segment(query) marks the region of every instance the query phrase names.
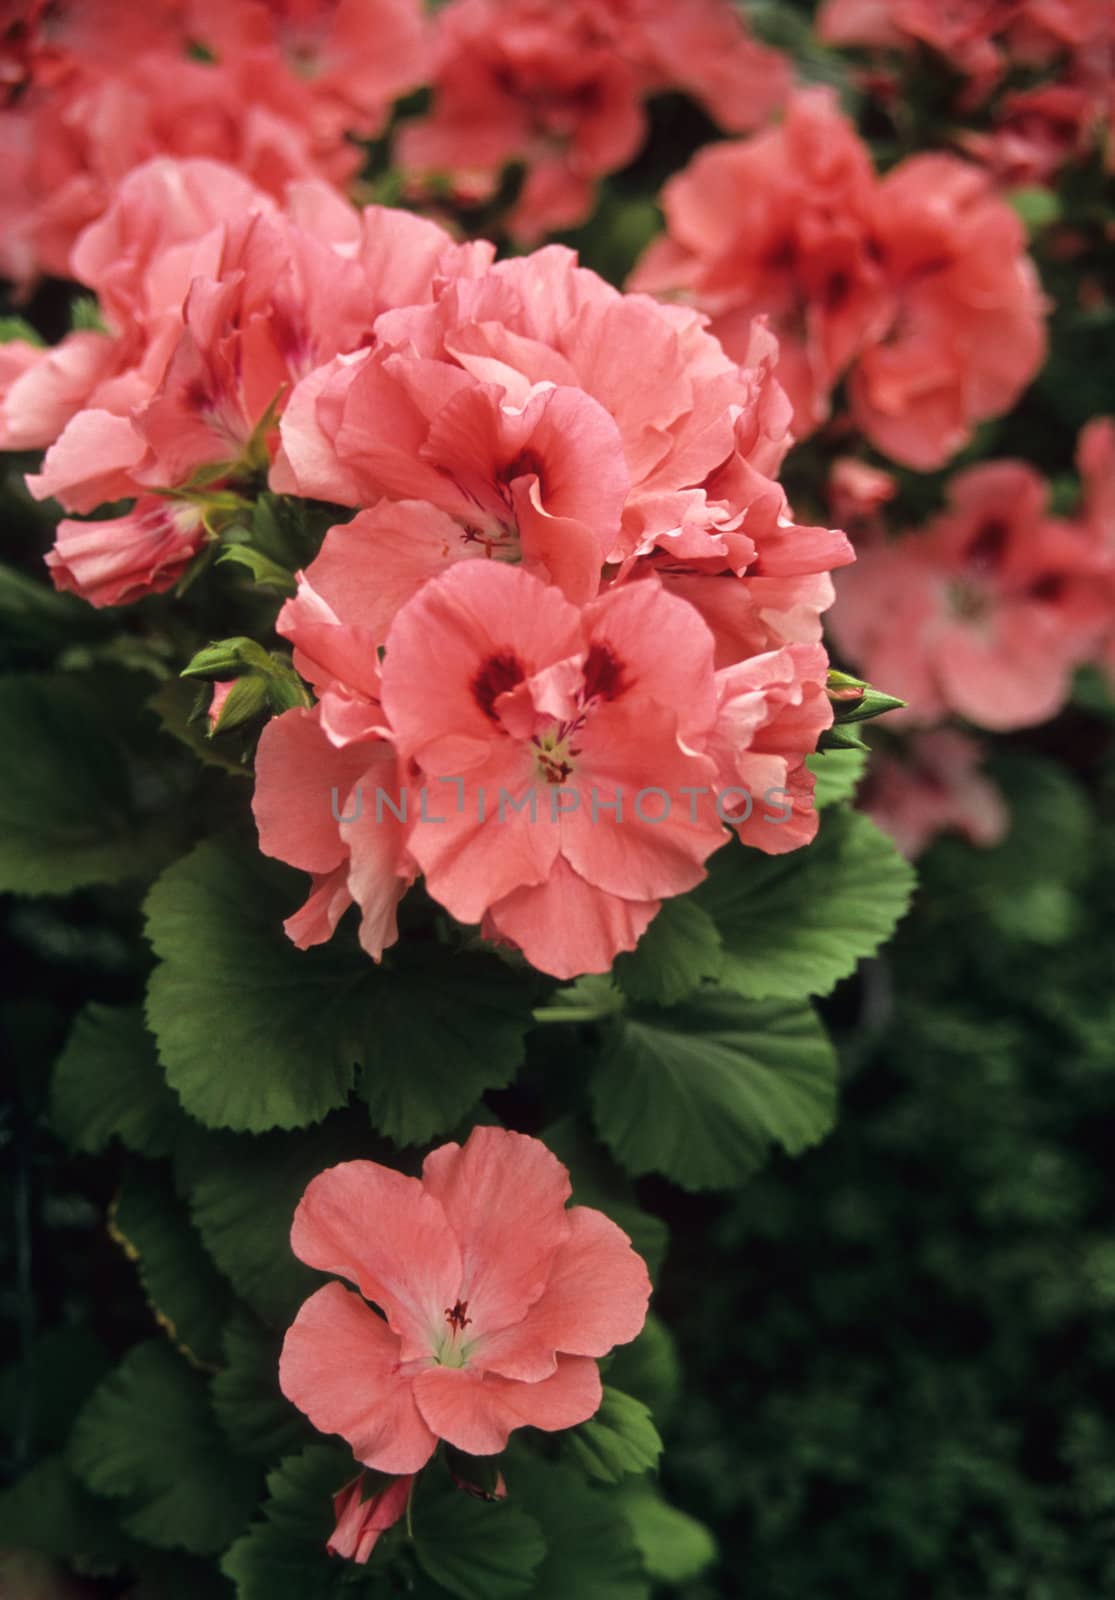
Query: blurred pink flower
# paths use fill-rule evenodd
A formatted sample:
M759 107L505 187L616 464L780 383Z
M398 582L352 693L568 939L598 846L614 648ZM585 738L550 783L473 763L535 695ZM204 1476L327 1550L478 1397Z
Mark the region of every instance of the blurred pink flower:
M369 136L380 131L392 100L422 81L426 36L417 0L343 0L327 5L251 0L156 0L142 7L119 0L85 0L42 10L31 22L18 65L18 90L0 110L0 135L6 155L0 179L0 272L26 284L42 271L67 277L71 247L83 228L102 214L127 173L154 156L207 157L226 163L278 198L293 179L318 179L344 186L360 166L360 150L346 135Z
M414 174L447 177L473 200L494 196L503 168L515 160L525 163L526 179L508 223L516 238L532 244L543 234L576 225L591 212L596 179L627 164L636 154L647 132L642 102L650 91L681 87L703 103L722 126L735 131L756 127L778 106L790 83L786 60L751 38L737 10L726 0L571 0L559 7L542 0L453 0L436 14L432 111L404 128L396 147L402 167Z
M863 551L854 569L842 576L830 625L839 647L866 677L909 703L891 719L895 725L933 723L952 710L984 729L1005 730L1043 722L1065 703L1074 667L1090 656L1108 627L1113 605L1111 556L1075 524L1051 517L1046 509L1047 485L1033 469L1016 461L985 462L955 475L949 486L949 506L921 532Z
M788 98L783 123L750 139L707 145L662 191L668 232L648 249L629 280L630 288L678 295L712 316L712 329L731 355L742 356L755 315L766 314L779 341L778 377L793 403L795 434L807 434L828 415L830 393L838 377L872 337L880 338L893 316L887 285L872 248L875 180L869 153L827 90L797 90Z
M1009 812L1002 794L980 770L983 752L979 742L948 728L912 736L897 754L873 752L868 778L860 792L860 804L882 830L889 834L906 857L915 858L941 833L956 832L973 844L988 848L1003 839L1009 826Z
M680 298L706 311L728 353L742 358L756 314L767 314L779 341L778 377L794 404L793 431L802 438L828 416L832 392L840 377L848 375L852 421L875 447L898 462L925 470L942 464L966 443L976 423L1009 408L1039 368L1045 351L1042 299L1020 221L980 169L948 155L915 155L878 180L866 148L828 90L810 89L791 94L782 124L746 140L709 145L663 191L668 233L651 245L630 278L630 286Z

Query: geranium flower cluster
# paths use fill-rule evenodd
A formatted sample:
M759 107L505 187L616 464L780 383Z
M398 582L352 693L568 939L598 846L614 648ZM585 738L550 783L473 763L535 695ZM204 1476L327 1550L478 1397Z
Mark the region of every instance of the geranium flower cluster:
M894 716L894 724L928 726L955 712L980 728L1003 731L1036 724L1054 715L1066 702L1074 668L1103 654L1115 619L1115 526L1112 519L1112 427L1100 418L1081 437L1080 461L1087 492L1078 513L1070 519L1049 514L1047 483L1026 463L1009 461L985 462L952 476L946 509L922 530L861 550L855 569L842 577L830 627L842 651L867 674L877 673L908 705Z
M631 278L631 287L662 293L703 309L729 354L742 354L753 316L768 313L781 346L778 376L794 402L794 432L802 438L828 416L834 387L844 377L852 423L881 453L921 471L942 465L968 441L976 424L1009 408L1037 372L1045 351L1044 306L1020 221L981 169L950 154L916 154L877 178L868 149L826 89L795 91L780 125L747 139L708 145L663 191L668 234L651 245Z
M871 87L896 100L903 90L886 60L928 51L963 81L957 108L967 114L993 100L990 131L972 130L963 135L964 148L990 166L999 178L1011 184L1048 183L1062 165L1106 144L1109 167L1115 157L1115 7L1107 0L953 0L826 0L816 18L819 37L834 45L864 47L872 52Z
M431 174L474 202L492 197L505 166L516 161L526 168L523 188L506 224L524 243L583 221L591 209L597 178L629 163L646 137L645 98L666 88L681 89L700 102L723 129L739 133L759 126L782 101L791 83L787 59L752 39L737 8L725 0L571 0L559 6L548 0L452 0L437 15L432 70L433 106L429 115L405 127L396 153L413 180Z
M693 888L732 824L748 843L779 852L806 842L816 829L805 757L830 719L819 617L832 595L827 570L851 557L842 534L795 526L772 476L787 445L788 407L773 377L774 343L758 329L750 367L741 371L706 333L698 316L620 294L557 247L440 284L431 303L382 314L370 349L323 365L299 384L283 417L275 488L364 508L330 532L278 622L320 701L266 728L258 750L256 812L263 849L315 874L311 899L287 929L302 945L328 938L353 899L362 907L361 940L374 957L395 937L395 902L416 873L452 915L520 948L535 966L559 976L607 969L618 951L632 948L665 898ZM759 803L778 792L780 815Z
M433 223L372 207L359 215L321 182L291 185L284 209L231 169L217 163L161 158L125 178L104 216L83 232L73 253L73 273L97 295L106 331L77 331L49 350L16 339L0 355L0 440L6 448L48 448L41 472L28 480L33 495L58 499L67 511L86 513L107 502L132 499L132 509L113 522L62 521L49 560L56 584L102 606L172 586L210 535L216 487L238 475L265 472L277 440L276 419L294 384L317 363L367 340L377 309L425 293L443 261L464 270L491 257L486 246L456 246Z
M82 228L101 215L127 172L158 154L226 161L277 198L292 179L319 178L341 186L356 175L363 156L349 134L364 139L380 133L393 100L424 81L427 33L418 0L147 0L32 0L0 30L3 102L0 106L0 274L24 283L40 272L69 276L69 251Z
M535 966L560 976L607 969L618 951L632 948L665 899L693 887L731 831L766 852L805 844L817 829L806 759L831 719L820 617L833 597L829 571L852 558L843 534L795 524L774 475L789 444L789 406L774 376L776 343L757 325L743 368L726 356L696 313L615 291L559 247L493 266L489 245L458 245L432 223L375 206L357 214L321 183L292 184L282 206L218 163L161 159L136 170L74 248L74 268L97 295L109 331L72 333L56 350L10 344L2 415L9 444L50 445L30 488L80 514L122 499L132 508L108 520L63 519L49 561L56 585L109 605L171 586L268 475L273 491L355 509L329 532L277 624L318 701L269 725L258 746L256 812L263 849L313 874L311 898L286 926L300 946L328 939L348 906L361 907L361 942L375 958L396 937L396 902L416 876L455 917L521 949Z

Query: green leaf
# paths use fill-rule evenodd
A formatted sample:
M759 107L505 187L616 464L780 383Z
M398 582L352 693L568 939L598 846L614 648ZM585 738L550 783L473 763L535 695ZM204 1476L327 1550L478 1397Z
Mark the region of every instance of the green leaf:
M333 1530L332 1496L361 1469L346 1452L331 1446L316 1445L284 1460L267 1478L268 1497L263 1505L264 1520L256 1523L232 1545L221 1562L221 1571L235 1583L238 1600L329 1600L341 1593L353 1594L348 1580L361 1569L327 1556L326 1543Z
M62 894L79 887L143 876L163 852L163 841L140 807L131 779L129 741L137 736L134 704L118 674L90 675L22 675L0 678L0 721L5 733L5 778L0 790L0 891L22 894Z
M534 1010L534 1019L541 1023L573 1023L598 1020L624 1011L625 996L609 975L586 975L567 986L557 989L550 998L549 1005Z
M831 749L809 756L806 765L815 776L814 802L817 808L821 809L852 798L866 768L868 753L866 747Z
M328 946L299 952L281 928L306 888L298 874L227 842L206 842L162 875L147 902L149 936L161 960L148 985L148 1016L169 1081L190 1113L206 1126L251 1131L306 1126L344 1103L362 1064L360 1088L376 1125L399 1143L422 1142L456 1124L486 1088L507 1085L521 1060L531 1018L524 984L490 955L455 954L440 946L396 952L382 971L343 937Z
M631 1531L648 1573L659 1582L672 1585L684 1584L700 1576L717 1557L717 1544L710 1530L696 1519L666 1502L653 1482L645 1478L628 1480L617 1494L617 1504Z
M306 1428L302 1418L282 1394L278 1385L278 1366L281 1341L245 1310L239 1310L224 1328L224 1366L211 1382L212 1407L233 1449L256 1460L269 1461L296 1448Z
M720 930L726 951L721 983L751 999L787 999L827 993L890 935L909 903L915 881L913 870L886 836L867 817L843 808L825 815L817 841L805 849L782 856L769 856L731 846L712 858L709 877L695 893Z
M364 1068L359 1086L374 1125L398 1145L423 1143L462 1120L486 1089L504 1087L512 1081L525 1053L525 1036L532 1023L528 992L520 976L489 956L425 948L412 958L401 952L391 970L375 976L374 1020L362 1035Z
M268 1325L285 1326L304 1299L320 1284L320 1279L295 1257L290 1247L290 1231L295 1209L311 1177L343 1156L329 1130L319 1130L307 1138L273 1133L250 1141L229 1136L200 1135L180 1147L176 1159L178 1184L207 1250L240 1296Z
M97 300L92 295L78 294L71 300L70 309L71 330L77 332L94 332L107 335L109 331L101 313Z
M167 1086L140 1008L109 1007L92 1001L79 1014L53 1072L48 1115L56 1132L72 1148L89 1154L101 1152L114 1137L135 1152L155 1157L169 1154L182 1116L178 1101Z
M24 645L38 650L44 647L56 651L73 645L79 639L99 639L112 632L112 626L108 617L71 594L58 592L12 567L0 564L0 616L5 647Z
M160 961L149 981L147 1014L169 1082L191 1114L207 1126L259 1132L273 1127L292 1128L316 1122L345 1101L354 1081L357 1055L349 1022L352 995L366 979L372 964L341 959L329 948L298 951L283 933L282 921L297 905L297 876L254 854L211 840L163 872L146 901L147 933Z
M119 1529L114 1507L92 1496L72 1474L61 1456L50 1456L36 1465L0 1495L0 1550L26 1545L48 1556L74 1563L87 1573L108 1573L117 1570L128 1558L131 1544ZM7 1593L0 1581L0 1594Z
M1042 230L1061 217L1061 203L1055 192L1041 187L1023 187L1011 191L1005 198L1023 222L1031 235Z
M86 1325L61 1322L37 1335L21 1358L13 1361L0 1375L0 1436L10 1441L17 1456L24 1441L36 1447L39 1454L62 1446L70 1434L74 1413L112 1365L103 1346Z
M634 952L619 955L614 966L615 977L624 993L632 999L650 1004L669 1005L683 999L707 979L715 980L719 976L722 960L721 939L715 924L692 899L679 897L666 902L643 935Z
M238 565L248 570L257 586L270 589L285 596L294 595L297 586L292 573L258 549L244 543L234 543L226 546L217 558L217 565Z
M617 1349L611 1358L607 1371L609 1379L616 1386L644 1403L660 1424L664 1423L673 1412L680 1394L682 1382L681 1364L673 1334L652 1310L648 1315L643 1331L636 1340Z
M762 1163L772 1142L795 1155L823 1137L834 1124L837 1062L825 1031L808 1004L750 1003L727 991L703 991L689 1003L664 1011L635 1013L608 1023L602 1054L589 1088L597 1130L631 1174L659 1171L689 1190L731 1187L749 1177Z
M534 1576L546 1555L546 1542L536 1521L512 1503L484 1501L451 1486L447 1479L432 1484L422 1479L422 1491L416 1495L413 1511L414 1551L423 1572L459 1600L512 1600L521 1595L535 1595Z
M511 1499L526 1508L540 1523L549 1550L530 1591L531 1600L647 1600L650 1592L640 1556L615 1494L597 1489L567 1466L546 1464L519 1451L509 1457L505 1471Z
M255 670L266 675L270 667L270 658L264 648L254 640L245 636L235 636L212 642L195 653L186 667L181 670L180 677L187 678L221 679L236 676L243 672Z
M216 1366L222 1358L221 1328L233 1304L230 1288L214 1266L167 1177L155 1167L134 1165L128 1170L110 1216L110 1232L136 1265L146 1298L156 1318L176 1346L194 1363Z
M606 1384L601 1407L593 1418L563 1435L563 1444L572 1461L591 1477L607 1483L617 1482L627 1474L648 1472L658 1463L663 1446L648 1409L642 1402Z
M573 1189L573 1203L602 1211L624 1230L638 1254L644 1258L652 1278L656 1277L664 1259L669 1240L667 1225L659 1218L649 1214L638 1205L632 1184L604 1147L579 1125L574 1117L567 1116L545 1128L539 1137L569 1170Z
M180 1549L198 1555L214 1555L226 1547L249 1518L256 1496L255 1472L249 1464L230 1456L209 1407L204 1380L160 1341L136 1345L87 1402L78 1416L70 1445L70 1463L91 1492L123 1501L122 1524L130 1534L160 1549Z

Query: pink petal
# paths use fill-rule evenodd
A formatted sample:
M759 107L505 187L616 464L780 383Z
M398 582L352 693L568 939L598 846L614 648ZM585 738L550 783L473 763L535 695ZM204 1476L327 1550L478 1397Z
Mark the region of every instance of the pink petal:
M585 1357L561 1357L553 1374L538 1383L523 1383L467 1368L430 1367L414 1378L415 1399L424 1420L437 1435L470 1454L491 1455L505 1449L510 1433L519 1426L533 1426L550 1433L587 1421L599 1408L603 1394L597 1362Z
M35 499L56 498L70 511L87 512L105 503L135 495L135 484L130 472L143 460L147 446L129 419L93 409L78 412L46 454L40 474L27 477L27 485Z
M349 1161L326 1170L311 1181L295 1213L290 1242L295 1254L317 1270L346 1277L385 1312L392 1331L402 1342L402 1360L430 1356L446 1331L446 1310L455 1306L461 1294L462 1254L440 1203L416 1180L372 1161Z
M517 889L491 906L489 916L491 929L522 951L532 967L562 979L609 971L618 952L632 950L660 907L661 901L627 899L587 883L562 856L558 857L546 882Z
M410 1380L400 1373L400 1345L384 1321L354 1293L337 1283L327 1284L304 1303L287 1333L278 1365L282 1393L305 1413L320 1432L341 1434L365 1466L388 1473L413 1473L427 1463L436 1446L436 1439L418 1411Z
M256 755L256 783L253 806L262 851L301 869L321 874L329 872L343 862L347 853L337 818L345 813L346 799L372 759L367 745L351 745L339 750L330 742L320 724L319 710L298 707L272 720L263 730Z
M303 906L284 921L283 928L289 939L300 949L306 949L331 939L342 916L354 902L348 887L348 862L343 862L330 872L314 875L309 896Z
M574 1207L567 1212L572 1230L555 1255L551 1275L544 1291L520 1324L482 1339L469 1359L476 1365L510 1378L537 1382L554 1370L557 1352L602 1358L615 1346L634 1340L644 1327L651 1285L645 1262L635 1253L626 1234L603 1213L586 1207Z
M462 1267L460 1297L472 1322L472 1337L519 1321L543 1292L552 1270L555 1253L571 1231L565 1204L571 1193L568 1171L539 1140L499 1128L475 1127L463 1148L452 1142L432 1151L424 1163L422 1180L427 1193L437 1198L460 1245Z

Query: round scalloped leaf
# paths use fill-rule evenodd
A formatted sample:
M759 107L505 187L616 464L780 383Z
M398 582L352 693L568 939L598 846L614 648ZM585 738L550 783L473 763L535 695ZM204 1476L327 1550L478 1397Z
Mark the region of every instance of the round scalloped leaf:
M487 1088L507 1085L521 1061L531 1017L526 987L491 955L456 954L438 945L392 951L383 970L345 940L299 952L281 928L305 888L297 874L227 840L204 843L162 875L147 900L148 933L160 961L149 982L147 1014L167 1076L186 1109L205 1126L255 1132L307 1126L344 1103L361 1070L360 1087L376 1127L400 1143L423 1142L455 1125Z
M163 1172L137 1163L127 1170L110 1215L110 1232L136 1265L143 1289L157 1321L184 1355L195 1363L215 1367L222 1359L222 1327L232 1305L232 1290L213 1264L184 1207Z
M639 1552L614 1491L598 1489L566 1465L543 1463L518 1449L508 1458L505 1471L510 1497L540 1522L549 1550L530 1591L531 1600L635 1600L649 1600L651 1590Z
M777 857L731 846L712 857L708 879L694 894L719 929L725 947L720 983L751 999L789 999L826 994L889 937L908 905L916 881L914 872L892 843L867 817L842 807L826 814L817 841L804 849Z
M121 1525L135 1537L158 1548L212 1556L225 1549L249 1519L256 1499L256 1469L230 1453L209 1407L206 1382L164 1343L153 1341L134 1347L87 1401L78 1416L69 1447L69 1461L83 1483L92 1493L122 1501Z
M718 978L722 962L722 948L719 932L710 917L690 897L667 900L642 936L633 952L619 955L615 963L615 977L624 994L636 1001L650 1004L671 1005L683 999L706 980Z
M255 1132L311 1124L345 1101L355 1079L356 1056L347 1025L350 1005L372 965L339 956L329 947L299 952L284 935L281 922L297 902L297 875L227 841L205 842L162 874L146 901L148 936L160 960L149 981L147 1014L169 1082L188 1112L207 1126Z
M482 1500L452 1485L446 1475L428 1474L420 1479L413 1506L414 1551L425 1574L458 1600L515 1600L518 1596L535 1595L535 1575L548 1550L537 1522L516 1504Z
M663 1449L662 1442L646 1405L621 1390L605 1385L601 1407L591 1419L567 1432L562 1438L569 1460L591 1477L606 1483L616 1483L626 1475L648 1472L657 1464Z
M59 894L81 887L143 876L166 852L160 827L141 806L129 748L141 735L134 680L117 671L110 673L21 674L0 678L0 723L4 727L5 775L0 790L0 891L22 894Z
M112 1007L92 1002L79 1013L55 1067L51 1084L49 1116L56 1133L72 1148L86 1153L100 1153L114 1136L135 1152L155 1157L169 1154L174 1142L175 1124L182 1119L179 1104L166 1084L152 1037L145 1027L140 1007Z
M827 1035L809 1004L749 1003L729 991L703 991L682 1006L609 1018L604 1025L604 1047L589 1087L597 1130L621 1163L633 1176L655 1171L692 1190L732 1187L747 1178L762 1164L772 1143L796 1155L828 1133L835 1118L837 1062Z

